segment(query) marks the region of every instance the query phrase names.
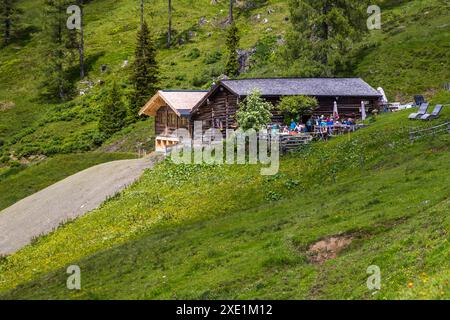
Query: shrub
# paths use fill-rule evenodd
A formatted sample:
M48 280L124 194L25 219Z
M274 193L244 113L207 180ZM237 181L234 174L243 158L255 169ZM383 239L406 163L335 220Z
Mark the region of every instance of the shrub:
M192 80L192 85L196 87L201 87L208 83L210 80L209 76L207 75L199 75L201 76L195 75Z
M20 162L16 161L10 161L9 164L11 168L17 168L21 166Z
M186 78L187 77L183 74L179 74L175 76L175 80L180 81L184 81Z
M247 130L252 129L258 130L265 126L266 124L270 123L272 115L270 111L274 107L271 103L264 100L258 90L254 90L252 94L246 97L244 101L240 103L238 112L236 113L237 119L239 125L243 130Z
M11 159L10 158L8 155L4 155L0 157L0 163L7 164L9 163Z
M201 54L199 49L197 48L193 48L186 56L186 57L191 59L194 60L198 58Z
M266 195L265 199L268 201L278 201L282 199L282 195L278 193L273 191L269 191Z
M254 63L262 65L270 61L273 55L273 52L277 42L276 37L272 35L265 35L264 37L259 40L256 44L255 48L255 52L251 59Z
M280 103L278 107L280 110L292 115L306 115L311 114L314 109L318 106L318 102L316 98L304 96L288 96L282 98Z
M222 53L220 51L216 51L210 54L204 59L204 63L207 64L213 64L217 62L221 59L222 55Z

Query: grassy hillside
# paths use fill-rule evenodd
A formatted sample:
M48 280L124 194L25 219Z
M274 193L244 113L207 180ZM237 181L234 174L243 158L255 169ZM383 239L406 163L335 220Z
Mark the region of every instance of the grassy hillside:
M39 97L39 84L43 81L40 70L43 63L45 44L41 30L43 26L38 4L44 0L21 0L21 6L24 10L24 22L28 33L21 40L0 50L0 138L4 145L0 150L3 155L15 155L19 157L40 154L48 155L93 150L103 143L97 129L98 109L106 90L114 79L126 90L129 86L128 79L129 67L122 68L125 60L132 61L138 21L137 2L128 0L96 0L85 7L86 29L86 49L88 69L88 80L95 84L87 96L79 97L70 103L59 105L51 104ZM355 58L354 76L361 76L374 86L382 85L391 98L410 102L412 94L423 93L431 97L449 80L449 32L448 1L440 0L390 1L380 0L382 8L383 28L368 35L365 41L366 50ZM220 1L215 5L209 0L186 0L174 2L174 43L171 49L165 48L166 16L167 5L165 0L157 0L147 4L146 17L158 42L159 50L158 58L162 75L161 88L205 88L222 73L225 60L224 48L225 22L227 14L227 1ZM240 30L242 49L257 48L250 69L241 76L279 76L289 74L289 70L285 70L277 63L277 50L289 26L287 0L255 1L261 5L248 9L236 8L237 24ZM107 73L101 73L99 68L107 64ZM85 88L86 84L78 83L79 90ZM98 80L104 81L105 85L98 85Z
M430 1L403 1L403 5L386 10L382 10L382 30L373 32L367 40L367 48L364 56L357 64L355 74L359 75L373 85L383 87L391 100L406 102L412 101L412 94L423 94L430 99L437 91L442 90L444 85L450 82L450 17L448 13L450 9L450 2L446 0L432 0Z
M43 26L41 8L42 0L22 0L19 4L24 13L22 20L25 32L20 40L0 49L0 170L13 173L10 167L17 166L20 159L22 163L32 162L44 155L48 157L60 154L78 153L96 150L100 152L137 152L140 148L150 151L153 147L153 120L142 122L125 129L106 141L97 128L99 109L108 88L114 79L125 90L128 86L129 67L121 68L125 60L132 60L138 22L136 18L138 11L137 2L128 0L115 1L109 0L96 0L85 7L85 29L88 75L87 80L95 84L88 94L63 104L50 103L40 96L40 85L43 81L41 69L45 61L45 43L42 31ZM160 0L147 3L146 17L161 48L158 58L162 73L161 88L190 88L203 86L215 76L220 75L225 57L219 53L223 50L224 22L226 15L226 3L212 5L207 1L180 1L174 4L174 44L172 49L166 49L164 35L166 31L166 1ZM259 35L249 31L250 16L238 13L243 36L243 46L248 47L257 41ZM283 29L281 22L286 6L280 0L269 4L275 11L270 25L277 30ZM199 20L204 16L208 22L200 27ZM101 73L99 68L107 64L107 73ZM87 84L77 83L79 89L85 89ZM264 12L267 6L251 12ZM260 23L259 29L269 27ZM100 79L105 85L97 84Z
M449 174L449 136L430 137L411 145L408 140L409 128L431 124L408 121L404 113L383 115L368 129L325 143L320 143L282 160L281 171L276 177L262 178L256 166L175 166L168 162L145 174L139 182L93 212L66 225L15 254L0 260L0 298L381 298L449 298ZM149 119L124 129L107 140L99 134L97 127L100 106L113 80L126 92L130 85L128 80L138 24L137 2L129 0L94 0L85 7L88 80L95 84L88 93L63 104L51 103L40 97L41 67L45 62L40 7L44 0L21 0L25 36L0 51L0 209L77 171L101 162L133 156L114 152L136 153L138 149L152 150L153 120ZM355 57L352 75L362 77L375 87L383 86L390 99L406 102L415 94L424 94L435 103L450 103L450 95L441 88L450 81L450 22L448 0L379 0L382 10L383 29L369 33L363 43L365 50ZM167 2L163 0L146 1L146 18L159 44L158 58L162 74L161 88L206 88L222 72L225 61L224 40L228 1L182 0L174 2L173 20L175 33L172 49L165 48ZM250 67L241 77L293 75L277 63L277 53L289 26L287 0L267 0L252 9L236 9L236 21L241 33L241 49L257 48ZM330 236L340 237L344 242L352 241L334 258L316 265L314 254L308 251L311 245ZM80 264L83 274L83 290L72 294L65 289L66 274L64 268L73 263ZM381 266L383 289L374 296L365 288L366 270L371 263ZM34 163L42 155L52 158L39 164ZM439 122L450 118L448 106ZM86 84L76 82L77 89L84 89ZM101 65L108 66L105 74L100 71Z
M5 208L26 197L43 189L48 186L61 180L77 172L104 162L133 158L134 155L126 153L84 153L80 154L60 155L29 166L23 165L11 168L6 168L0 171L0 211Z
M98 209L42 238L15 254L3 259L0 265L0 288L3 298L153 298L376 298L449 298L448 241L450 228L449 209L450 138L448 134L426 138L413 144L408 139L409 128L431 125L407 120L407 112L383 115L367 129L323 143L317 143L299 153L283 158L279 174L272 177L261 177L258 166L179 166L167 162L146 173L140 181ZM313 253L308 250L311 245L332 235L352 240L336 257L317 264ZM71 264L81 265L83 290L73 293L65 289L66 274L64 269ZM366 288L367 266L377 264L382 272L382 290L374 295ZM450 119L450 109L446 109L440 122Z

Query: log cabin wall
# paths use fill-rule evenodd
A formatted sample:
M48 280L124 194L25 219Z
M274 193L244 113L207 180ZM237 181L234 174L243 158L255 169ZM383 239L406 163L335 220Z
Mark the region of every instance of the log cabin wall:
M203 130L205 131L213 127L224 130L227 128L236 128L237 124L235 115L237 110L239 101L237 97L227 90L223 88L219 88L216 93L209 97L197 111L191 115L191 132L195 121L202 121Z
M190 127L192 132L194 121L202 121L204 132L212 127L220 129L225 133L225 129L229 128L233 129L237 129L236 114L239 104L245 97L239 98L224 87L220 87L217 91L208 98L191 116ZM379 107L378 99L371 97L346 97L337 97L338 108L339 114L343 117L358 117L360 111L361 101L365 101L370 113L374 109ZM315 115L329 115L333 113L334 102L336 97L316 97L318 101L319 105L314 112ZM263 97L274 105L272 123L284 124L284 114L275 108L281 101L281 96L266 96Z
M155 119L155 132L156 136L168 136L172 134L175 130L180 128L184 128L189 129L189 122L187 118L183 118L178 116L171 108L167 106L162 106L157 112Z
M339 115L342 117L358 117L360 114L361 101L365 101L369 113L378 108L379 106L378 100L371 97L337 97L338 99L335 97L317 97L319 105L314 112L315 115L327 115L333 113L334 102L337 101L338 107Z
M216 93L211 96L202 104L198 110L191 115L191 132L193 132L193 126L195 121L202 121L203 129L205 131L213 127L221 130L225 134L226 128L235 129L238 127L236 117L236 113L238 109L238 106L242 99L241 99L223 87L218 89ZM272 110L273 115L272 122L282 124L284 117L278 110ZM267 98L268 101L278 104L279 102L279 97L272 98Z

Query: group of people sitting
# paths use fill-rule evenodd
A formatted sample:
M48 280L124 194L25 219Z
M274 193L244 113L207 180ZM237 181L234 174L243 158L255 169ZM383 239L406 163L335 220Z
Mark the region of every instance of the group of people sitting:
M354 119L353 118L349 118L342 120L340 119L339 115L329 116L320 115L322 116L313 118L316 126L324 127L326 126L331 127L329 126L342 125L354 125L356 124Z
M281 126L277 124L273 124L268 126L268 128L272 133L273 134L279 133L284 134L292 134L290 135L306 132L308 132L308 126L300 122L298 122L292 121L290 126L284 125L286 126Z
M296 122L293 118L289 126L280 126L277 124L270 125L269 128L272 132L279 132L283 134L294 134L303 133L314 132L314 128L323 128L323 130L327 130L336 125L355 125L355 120L352 118L347 118L342 121L338 115L330 116L325 116L323 115L319 116L314 116L309 119L305 124L301 121Z

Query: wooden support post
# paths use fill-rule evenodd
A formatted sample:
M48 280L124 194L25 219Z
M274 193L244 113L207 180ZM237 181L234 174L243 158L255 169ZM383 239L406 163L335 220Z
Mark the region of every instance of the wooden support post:
M169 109L170 108L166 107L166 126L165 131L168 136L169 134Z

